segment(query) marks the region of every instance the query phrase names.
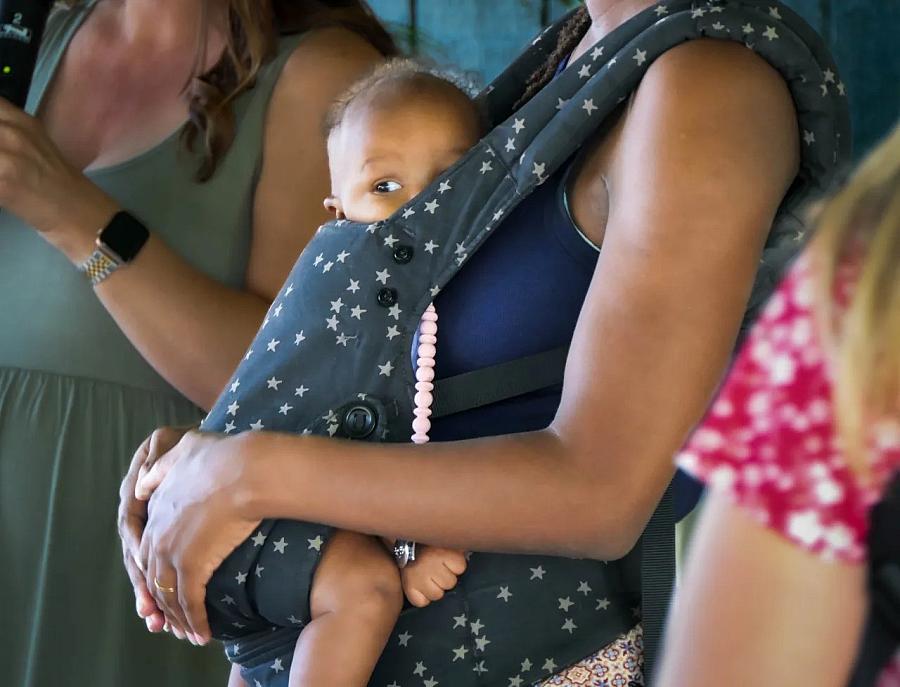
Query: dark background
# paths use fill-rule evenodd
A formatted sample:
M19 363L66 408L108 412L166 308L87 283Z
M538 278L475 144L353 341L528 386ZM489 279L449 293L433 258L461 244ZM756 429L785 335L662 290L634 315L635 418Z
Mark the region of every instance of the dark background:
M421 54L431 56L443 65L457 67L482 84L494 77L542 27L578 3L573 0L369 0L372 7L387 22L404 44ZM804 16L829 44L840 70L840 77L847 86L852 109L856 156L862 155L890 129L900 114L900 0L785 0L787 4Z

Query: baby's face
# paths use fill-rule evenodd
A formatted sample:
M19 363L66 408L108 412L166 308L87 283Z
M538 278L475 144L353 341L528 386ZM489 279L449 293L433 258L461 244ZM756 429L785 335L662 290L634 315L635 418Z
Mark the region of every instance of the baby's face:
M362 105L347 112L343 122L330 136L328 150L333 194L324 203L340 219L345 218L356 222L370 223L386 219L425 188L465 153L479 138L478 123L473 113L463 111L460 106L437 99L426 98L380 108Z

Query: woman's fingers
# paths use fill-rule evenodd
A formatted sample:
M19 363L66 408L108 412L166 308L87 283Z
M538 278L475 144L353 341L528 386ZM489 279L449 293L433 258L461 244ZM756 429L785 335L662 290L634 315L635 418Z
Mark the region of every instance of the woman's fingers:
M192 633L195 643L205 645L211 638L211 631L209 627L205 604L206 588L206 581L199 575L190 570L182 570L181 575L181 582L179 588L179 601L185 620L187 630Z
M189 633L186 620L182 614L178 599L178 580L174 570L153 558L149 564L148 571L147 584L158 606L165 616L165 620L174 636L182 640L188 638Z
M135 497L143 501L147 501L165 477L171 466L172 458L167 458L172 450L189 430L186 429L163 427L155 431L148 439L148 443L144 460L139 468L134 489Z

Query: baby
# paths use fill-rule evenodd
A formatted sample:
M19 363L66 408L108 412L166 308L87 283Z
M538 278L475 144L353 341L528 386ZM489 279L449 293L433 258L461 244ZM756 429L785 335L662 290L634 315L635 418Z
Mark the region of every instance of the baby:
M399 571L394 556L395 543L348 531L335 531L315 561L296 559L281 582L259 572L276 568L273 562L254 558L258 579L238 574L245 599L217 588L218 571L208 587L207 605L214 636L227 641L225 654L240 667L244 683L257 687L265 685L297 687L365 687L402 609L403 595L415 606L424 607L454 587L467 565L463 552L421 545L409 563ZM324 202L336 218L367 224L387 219L452 165L479 140L485 128L478 108L468 95L447 78L435 74L410 61L396 59L353 86L335 104L326 123L332 194ZM308 573L313 576L308 595L284 590ZM285 539L269 533L278 554L285 554ZM260 555L271 548L260 531L260 548L244 547ZM288 556L277 558L282 567L290 565ZM309 621L303 626L304 613L308 602ZM403 556L409 557L410 549L400 546Z

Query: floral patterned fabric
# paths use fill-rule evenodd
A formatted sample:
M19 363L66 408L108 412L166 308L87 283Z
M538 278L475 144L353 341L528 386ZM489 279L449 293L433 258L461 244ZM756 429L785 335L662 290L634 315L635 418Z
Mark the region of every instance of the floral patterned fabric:
M869 460L871 479L866 479L849 465L840 447L835 422L832 396L832 377L817 334L817 324L812 308L816 288L809 256L801 257L764 311L710 413L676 461L681 468L731 496L757 520L798 546L825 559L857 564L865 561L870 507L880 500L892 476L900 469L900 419L887 417L871 424ZM854 266L846 265L838 276L837 302L848 303L854 281ZM880 687L900 686L900 653L880 680Z
M643 653L642 626L638 625L596 654L542 683L540 687L642 687L644 683L643 678Z

